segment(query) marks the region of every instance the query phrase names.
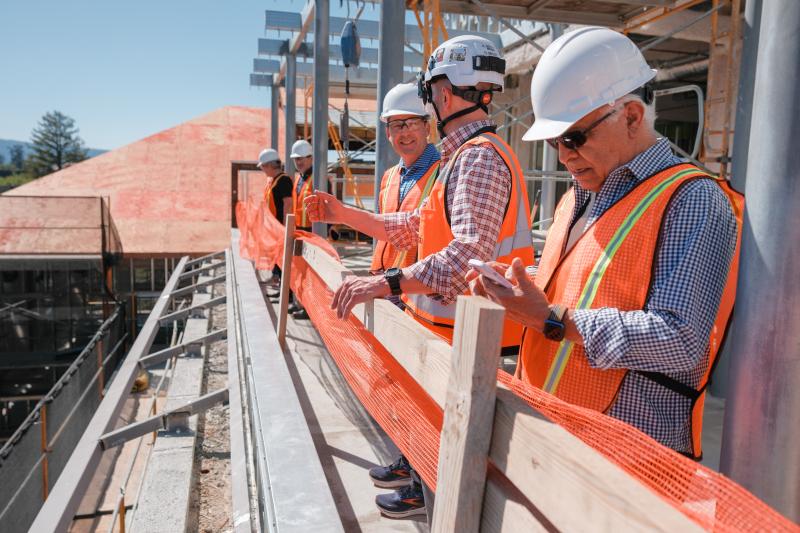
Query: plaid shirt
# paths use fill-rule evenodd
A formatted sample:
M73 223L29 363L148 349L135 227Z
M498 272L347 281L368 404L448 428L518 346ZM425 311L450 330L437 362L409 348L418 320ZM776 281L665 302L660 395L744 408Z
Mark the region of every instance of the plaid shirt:
M428 143L424 151L412 165L405 167L402 157L398 163L401 179L399 189L399 202L402 203L406 195L413 187L436 162L440 160L439 153L433 144Z
M702 179L689 182L676 192L665 215L655 259L652 286L643 310L623 312L613 308L574 310L574 321L583 339L590 365L600 369L619 368L662 373L696 389L706 369L709 336L716 315L736 243L736 221L728 199L719 186L710 180ZM691 401L639 374L632 372L625 378L617 399L609 414L638 428L666 446L681 452L691 452ZM587 227L639 182L666 168L683 162L672 153L667 139L661 139L651 147L609 174L597 195L587 223ZM573 222L590 193L575 184L576 205Z
M491 260L511 190L511 174L500 156L492 147L472 146L463 150L453 164L447 180L446 199L451 218L451 230L454 238L446 248L419 261L409 268L413 277L441 296L443 305L452 303L459 294L463 294L468 288L465 278L469 259ZM412 212L387 213L384 220L385 229L390 243L398 249L409 249L418 245L420 218L418 209ZM441 146L441 165L447 165L455 151L480 129L494 126L493 122L485 120L473 122L462 127L445 137Z

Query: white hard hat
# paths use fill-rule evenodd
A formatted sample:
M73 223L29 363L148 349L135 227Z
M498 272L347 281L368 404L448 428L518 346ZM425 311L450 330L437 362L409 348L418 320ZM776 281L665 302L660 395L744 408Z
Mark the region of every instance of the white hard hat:
M279 155L277 151L271 148L264 149L259 155L257 165L259 168L263 165L270 162L279 161L280 159Z
M562 134L583 117L606 104L612 104L621 97L641 87L656 76L656 70L650 68L635 43L623 34L602 27L584 27L562 35L547 47L534 71L531 82L531 98L535 120L532 126L523 136L523 140L532 141L554 138Z
M387 92L383 101L383 109L380 118L382 122L387 122L390 117L401 115L414 115L427 117L428 114L422 101L419 96L417 85L412 83L402 83L397 85Z
M314 153L311 144L307 141L302 139L295 142L292 146L290 158L294 159L299 158L310 156Z
M432 79L442 76L446 76L452 85L459 87L473 87L482 82L493 84L495 90L502 91L504 86L505 62L499 50L492 42L485 38L472 35L462 35L448 40L439 46L430 57L428 65L424 75L424 81L429 83Z

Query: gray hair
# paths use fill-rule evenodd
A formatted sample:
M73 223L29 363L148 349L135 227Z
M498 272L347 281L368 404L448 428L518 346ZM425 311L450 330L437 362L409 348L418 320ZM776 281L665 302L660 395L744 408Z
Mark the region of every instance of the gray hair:
M645 124L651 131L655 133L656 110L654 101L647 105L640 96L635 94L627 94L615 102L614 108L619 111L626 103L633 102L638 102L644 107L644 117L643 119Z

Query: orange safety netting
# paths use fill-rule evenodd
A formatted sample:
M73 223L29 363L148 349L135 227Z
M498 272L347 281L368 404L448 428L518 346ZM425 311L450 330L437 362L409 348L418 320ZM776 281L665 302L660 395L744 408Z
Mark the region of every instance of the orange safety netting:
M800 527L778 513L732 480L665 447L635 428L601 413L569 404L502 371L498 371L498 381L522 398L534 409L582 440L707 530L720 531L800 531ZM441 408L374 337L351 315L347 321L338 320L330 306L333 294L302 257L295 257L292 266L292 287L306 309L331 355L353 391L367 410L406 456L425 482L435 491L440 435L443 416ZM276 220L275 224L247 225L252 232L247 233L241 223L243 255L257 249L251 240L282 244L283 228ZM303 233L299 237L317 244L324 243L326 250L332 251L330 245L317 236ZM275 232L271 237L258 236L266 227ZM244 220L244 209L241 217L237 208L237 220Z

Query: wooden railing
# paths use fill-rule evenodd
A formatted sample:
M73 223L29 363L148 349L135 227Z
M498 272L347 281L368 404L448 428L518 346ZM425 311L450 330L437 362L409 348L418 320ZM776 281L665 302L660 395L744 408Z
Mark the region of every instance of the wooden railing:
M436 500L431 530L435 532L504 531L616 531L635 530L660 531L701 531L699 525L603 455L529 406L524 400L495 381L505 309L481 297L460 296L457 303L455 334L452 347L385 299L355 306L353 314L445 411L440 443ZM350 272L322 249L304 241L301 256L333 292ZM283 283L288 283L291 271L291 253L284 254ZM292 232L286 233L285 250L295 250ZM285 323L286 301L281 301L279 323ZM489 462L503 475L487 477ZM289 291L282 288L281 295L285 300ZM285 226L292 229L293 219Z

